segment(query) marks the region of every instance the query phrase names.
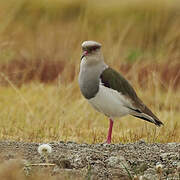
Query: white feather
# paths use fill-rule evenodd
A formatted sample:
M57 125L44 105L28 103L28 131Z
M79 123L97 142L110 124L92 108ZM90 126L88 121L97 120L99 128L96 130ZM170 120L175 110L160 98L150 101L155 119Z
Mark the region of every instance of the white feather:
M95 97L88 100L89 103L98 111L103 113L108 116L113 118L114 117L121 117L126 115L130 113L131 110L128 108L126 107L130 106L130 107L132 106L128 99L119 92L110 88L108 88L100 84L98 93L97 93Z

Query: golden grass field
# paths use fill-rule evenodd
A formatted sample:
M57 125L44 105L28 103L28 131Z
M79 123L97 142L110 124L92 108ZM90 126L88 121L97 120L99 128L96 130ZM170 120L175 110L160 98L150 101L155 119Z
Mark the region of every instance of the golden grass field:
M85 40L93 40L101 42L106 62L111 66L122 73L132 84L140 97L152 110L165 125L160 128L156 128L155 126L130 116L115 120L112 141L114 143L124 142L122 143L133 142L143 138L148 142L180 142L180 108L179 104L180 100L180 23L180 4L176 1L159 0L155 1L130 0L121 2L115 0L111 1L84 1L46 0L32 1L18 0L15 2L12 0L0 1L0 110L0 139L36 142L63 141L71 141L91 143L99 143L105 141L108 129L108 119L103 115L93 110L80 93L77 80L81 53L81 43Z

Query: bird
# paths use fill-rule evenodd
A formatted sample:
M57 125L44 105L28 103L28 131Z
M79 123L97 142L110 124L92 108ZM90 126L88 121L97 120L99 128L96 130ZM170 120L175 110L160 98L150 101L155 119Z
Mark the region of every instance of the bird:
M80 65L80 69L78 79L80 90L82 94L92 107L99 112L102 113L109 118L109 128L106 143L109 144L111 143L111 139L114 119L118 117L120 118L127 115L131 115L137 118L139 118L159 126L164 125L152 112L143 102L137 95L135 91L131 85L128 80L127 80L118 72L112 68L107 65L104 60L104 57L101 51L102 46L99 42L93 41L84 41L82 44L82 53Z

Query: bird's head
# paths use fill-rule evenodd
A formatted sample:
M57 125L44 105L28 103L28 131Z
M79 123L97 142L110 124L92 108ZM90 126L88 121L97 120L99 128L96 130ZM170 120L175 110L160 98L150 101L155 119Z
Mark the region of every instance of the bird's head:
M97 42L93 41L84 41L82 44L82 55L81 59L83 59L85 57L87 61L89 61L90 64L90 61L93 62L102 60L102 55L100 50L101 48L101 44Z

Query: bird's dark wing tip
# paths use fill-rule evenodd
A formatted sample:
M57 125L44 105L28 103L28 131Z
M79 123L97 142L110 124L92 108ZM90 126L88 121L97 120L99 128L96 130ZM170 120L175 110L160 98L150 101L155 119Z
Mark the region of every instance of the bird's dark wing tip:
M159 127L162 125L164 125L160 120L156 119L153 120L153 121L145 117L136 115L133 115L133 116L144 120L154 124Z
M155 120L155 125L159 126L160 127L164 125L161 121L157 120Z

